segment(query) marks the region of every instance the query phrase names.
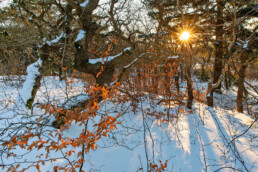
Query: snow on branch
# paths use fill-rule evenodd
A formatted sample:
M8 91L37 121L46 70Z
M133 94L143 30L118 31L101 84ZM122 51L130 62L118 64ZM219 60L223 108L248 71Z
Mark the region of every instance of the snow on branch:
M237 39L236 44L240 46L244 49L246 49L252 45L257 39L258 37L256 37L258 26L258 25L253 29L253 33L244 41L239 39Z
M225 75L220 75L218 81L216 83L212 83L212 88L213 90L217 88L220 84L224 76Z
M78 106L84 102L90 99L91 96L86 93L82 93L76 96L72 97L62 104L59 105L59 107L62 107L64 109L73 109L71 108L76 107Z
M135 60L129 64L125 66L124 67L124 68L128 68L133 65L136 61L138 61L139 58L135 58L137 59L133 59Z
M79 5L82 7L86 7L88 5L89 1L90 0L87 0Z
M42 65L42 61L40 58L39 60L32 64L27 67L27 75L24 83L23 84L22 90L20 92L17 98L16 97L15 105L20 108L20 107L24 107L25 104L28 108L28 102L31 98L32 100L32 92L36 83L36 80L39 75L40 77L40 71L39 71Z
M77 42L81 40L85 37L86 32L85 31L81 29L78 34L76 39L75 42Z
M126 48L123 50L124 51L114 56L109 56L105 58L91 59L90 58L88 62L91 64L102 63L103 64L107 62L109 62L113 60L118 57L122 56L125 52L127 52L131 50L131 47L127 47L129 48Z
M243 46L244 50L245 49L249 46L248 45L249 40L247 40Z
M129 64L123 67L123 69L119 76L117 80L111 83L110 86L114 85L116 82L120 82L124 75L127 70L132 66L140 59L146 54L154 54L150 52L146 52L148 53L142 53L139 57L135 59Z
M179 58L179 56L168 56L168 59L175 59Z
M209 74L210 78L212 78L210 83L208 83L208 87L206 95L206 97L210 97L211 98L212 97L211 94L214 90L218 88L221 83L223 78L224 78L224 71L222 75L219 75L221 76L217 79L219 80L215 83L214 84L214 79L211 74L210 72Z
M248 44L250 40L245 41L238 39L237 38L236 45L240 46L244 49L246 49L248 46Z
M143 55L148 54L150 54L150 52L146 52L148 53L144 53L142 54L132 62L129 64L123 67L125 69L130 67L131 66L140 59Z
M63 31L63 33L55 39L50 41L45 42L50 46L53 44L58 43L63 37L64 39L66 35Z

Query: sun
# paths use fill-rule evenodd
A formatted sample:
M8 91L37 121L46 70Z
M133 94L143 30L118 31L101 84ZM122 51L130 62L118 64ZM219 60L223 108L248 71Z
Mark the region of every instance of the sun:
M188 31L183 31L180 36L180 40L183 41L188 41L188 40L190 37L190 32Z

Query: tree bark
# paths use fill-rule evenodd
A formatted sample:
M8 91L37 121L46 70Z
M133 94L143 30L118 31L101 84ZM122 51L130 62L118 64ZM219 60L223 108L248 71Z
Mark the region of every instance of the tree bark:
M179 79L179 75L180 74L176 73L174 78L175 80L175 81L177 92L178 94L180 91Z
M230 80L229 76L230 72L229 69L229 65L227 65L227 68L225 72L225 79L224 80L226 89L228 90L229 88L230 82L229 84ZM225 68L226 68L226 67L225 66Z
M49 46L45 45L40 49L39 55L39 59L43 62L42 63L39 67L38 65L38 70L40 74L35 77L35 80L33 84L33 90L32 88L30 95L31 93L31 98L26 101L25 104L26 102L26 107L30 109L32 109L34 100L36 96L37 92L39 89L41 85L40 83L43 75L43 67L46 66L46 65L48 61L48 55L47 50L48 52L48 47Z
M211 81L208 85L208 88L206 97L207 101L207 105L213 108L214 105L213 100L213 92L212 87L212 83Z
M237 111L241 113L243 113L243 105L242 101L243 97L243 92L244 94L245 89L244 85L245 73L247 66L247 64L245 64L246 60L246 55L245 53L243 54L242 55L240 59L241 60L241 64L239 72L238 87L237 98L236 103L237 101Z
M223 19L223 9L225 4L221 1L223 0L216 0L217 5L217 18L216 25L217 25L215 29L216 40L215 45L215 55L214 68L214 72L213 76L214 80L214 83L217 83L219 79L222 74L223 64L223 27L224 22ZM221 84L220 84L217 89L221 90Z
M211 82L208 83L208 87L206 97L207 101L207 105L211 107L212 107L214 106L213 95L214 92L219 86L220 85L223 78L223 74L218 80L218 82L216 83L214 83L214 79L211 75Z
M187 103L187 107L188 109L192 109L193 97L193 86L191 78L191 66L189 63L186 67L186 72L187 88L188 98Z

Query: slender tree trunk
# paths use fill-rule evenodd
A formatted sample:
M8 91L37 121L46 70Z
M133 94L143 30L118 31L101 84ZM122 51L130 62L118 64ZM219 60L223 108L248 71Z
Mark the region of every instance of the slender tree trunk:
M171 94L170 89L171 84L170 81L170 76L167 74L170 72L170 68L164 68L164 71L163 71L165 74L165 94L171 95L169 94Z
M216 0L217 12L217 17L215 33L216 37L215 48L215 59L213 69L212 83L211 81L208 85L208 89L206 97L208 106L212 107L214 106L213 97L213 93L216 89L219 90L221 89L221 82L214 90L212 85L218 83L219 79L222 74L223 64L223 23L224 25L223 16L223 9L225 4L221 1L223 0Z
M192 108L193 98L193 86L191 78L191 66L189 63L186 68L186 72L187 88L188 97L187 104L187 108L190 109Z
M146 72L149 76L148 70L148 66L144 63L143 74L142 72L143 76L142 78L143 80L143 89L144 91L148 91L148 85L149 81L147 80L150 78L146 78Z
M58 65L59 75L59 79L60 81L65 79L67 77L66 75L66 71L63 70L64 65L65 66L68 66L67 61L66 55L66 51L67 47L66 49L67 44L71 44L71 40L70 40L66 38L65 38L64 42L64 46L62 50L61 57L60 55L61 59L60 60L61 64ZM72 31L70 28L70 26L72 22L73 19L72 12L73 9L71 5L68 3L66 6L65 13L66 17L65 20L65 24L64 22L65 26L64 30L66 34L66 35L70 35Z
M185 51L188 51L188 57L184 56L185 60L184 60L186 65L185 69L185 73L187 84L187 91L188 97L187 104L187 108L190 109L192 108L193 98L193 85L191 75L192 60L192 56L190 51L190 47L189 45L185 45L188 47L185 47Z
M159 83L158 78L158 71L156 66L154 64L153 68L154 67L152 79L153 93L156 93L157 95L158 91L158 81Z
M216 38L215 47L215 53L214 70L214 76L213 74L214 79L214 83L217 83L219 79L219 78L222 74L223 64L223 25L224 23L223 18L223 14L224 2L221 1L223 0L216 0L217 6L217 20L216 24L217 24L215 31ZM221 83L217 89L221 90Z
M241 113L243 113L243 105L242 101L243 97L243 92L244 94L245 89L244 85L245 73L247 66L247 64L245 64L246 60L246 57L244 53L241 58L241 64L239 72L238 87L237 98L236 103L237 101L237 111Z
M207 105L211 107L215 106L214 105L213 100L213 91L212 91L206 96L207 100Z
M207 95L206 96L207 101L207 105L213 108L214 107L213 94L214 91L216 87L214 89L213 86L213 77L211 81L211 82L208 83Z
M227 69L225 73L225 79L224 80L226 89L229 89L229 84L230 80L229 75L229 67L227 64Z
M137 65L136 68L136 75L137 73L136 77L137 75L136 79L136 83L137 91L142 89L141 73L141 69L139 65Z
M180 92L179 79L179 74L177 72L175 75L175 82L177 90L177 94L178 93Z
M204 64L202 64L201 67L201 80L204 81L205 79L203 78L205 78L204 74L205 76Z
M182 63L180 61L180 78L182 84L184 81L184 72Z
M180 65L179 59L177 59L172 63L174 75L174 79L177 91L178 94L180 92L179 77L180 77L179 74L180 76L179 69L179 63Z

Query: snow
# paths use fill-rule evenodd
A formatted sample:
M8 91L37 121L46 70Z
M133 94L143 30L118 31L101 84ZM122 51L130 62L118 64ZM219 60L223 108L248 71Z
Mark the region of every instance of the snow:
M47 41L47 43L50 47L52 44L58 43L62 38L65 38L66 34L63 32L60 36L56 37L56 39L49 41Z
M78 105L80 102L84 102L84 101L89 99L90 97L89 95L85 93L82 93L69 99L68 101L61 105L58 106L61 107L65 109L70 109L74 106Z
M33 15L31 15L31 18L30 16L29 21L33 20Z
M100 171L107 172L120 171L133 172L141 168L147 172L147 159L156 164L160 159L163 163L168 159L168 164L167 171L180 171L184 172L193 171L205 171L212 172L221 169L220 171L231 172L233 167L239 171L258 171L258 140L257 135L258 127L254 126L248 130L246 134L238 138L233 142L230 141L245 132L253 120L249 115L235 112L234 108L235 102L231 100L236 99L235 90L229 90L220 95L214 92L214 98L215 108L208 107L203 103L195 101L193 105L194 108L192 112L186 112L185 108L176 106L170 110L167 105L163 104L158 105L149 99L147 95L139 98L139 104L135 111L132 110L131 102L120 102L115 99L108 99L102 102L96 118L90 120L88 125L90 130L94 129L93 124L100 120L100 116L107 113L111 116L116 116L119 112L122 115L117 119L122 122L117 128L110 132L107 137L103 137L97 144L98 148L86 155L86 161L83 168L84 171ZM47 103L52 99L51 103L61 105L66 108L68 108L79 102L89 98L84 89L87 85L79 80L69 85L55 77L44 77L41 82L41 87L38 93L36 102ZM15 112L8 108L4 108L6 99L10 100L8 107L13 105L12 101L17 97L30 98L26 94L32 82L39 73L38 68L42 62L40 60L30 65L27 71L28 75L25 79L23 86L20 90L1 81L0 82L0 112L1 116L0 123L0 130L6 127L13 122L26 122L35 120L36 116L45 113L40 109L36 108L33 116L9 119ZM20 162L36 160L41 158L35 157L41 153L45 155L45 149L35 149L31 152L27 154L26 150L17 147L13 152L24 156L17 159L13 157L7 158L3 155L0 164L13 163L16 159ZM61 158L54 162L47 161L45 165L40 168L41 171L53 171L53 167L57 165L64 165L68 163L60 151L55 152L50 152L50 157L55 158ZM64 137L74 138L79 136L84 127L74 123L73 122L70 128L61 132ZM179 116L168 123L147 114L147 112L152 112L156 114L169 112ZM207 88L207 83L201 83L197 80L194 80L195 89L204 93ZM42 139L49 138L48 131L56 130L51 127L41 128L39 132L46 132ZM72 149L79 153L81 147L73 148L69 146L63 150L64 152ZM12 130L10 127L10 132L0 136L3 139L7 139ZM68 158L72 160L76 160L78 156L75 154ZM37 171L35 167L25 170L31 172ZM27 163L20 163L21 167L28 167ZM48 123L51 124L53 116L51 118ZM50 138L56 140L55 136ZM23 96L18 96L19 92ZM185 111L180 113L180 109ZM44 115L48 118L48 113Z
M124 67L124 68L128 68L132 65L137 61L138 61L139 58L134 59L130 64L129 64L125 66Z
M248 45L249 40L247 40L243 46L244 50L245 49L249 46Z
M179 58L179 56L168 56L169 59L175 59Z
M237 45L241 46L243 45L237 42L236 43Z
M86 32L84 30L80 30L75 41L76 42L80 41L81 40L85 37Z
M31 99L31 93L33 89L33 87L35 83L36 78L40 75L39 69L40 69L42 64L42 60L41 59L37 59L39 60L32 64L27 67L27 74L24 84L23 82L23 87L20 92L15 102L15 106L20 108L25 106L23 105L26 104L29 99Z
M240 43L245 43L245 41L238 39L236 40L242 42Z
M127 51L130 51L131 48L129 47L127 48L126 48L123 50L124 51L114 56L110 56L103 58L93 59L89 59L88 63L89 62L91 64L101 63L104 64L105 62L109 62L113 60L118 57L119 57L124 53Z
M158 34L161 36L163 36L169 34L169 32L168 31L164 31Z
M79 5L82 7L86 7L89 2L89 0L87 0Z
M238 39L236 40L240 42L241 43L236 42L236 44L242 46L245 50L248 46L248 44L250 40L245 41Z
M8 6L12 3L12 0L4 0L0 1L0 9Z
M123 67L124 69L125 67L125 69L130 67L131 66L140 59L143 55L148 54L150 54L150 52L146 53L144 53L139 56L139 57L135 59L129 64Z

